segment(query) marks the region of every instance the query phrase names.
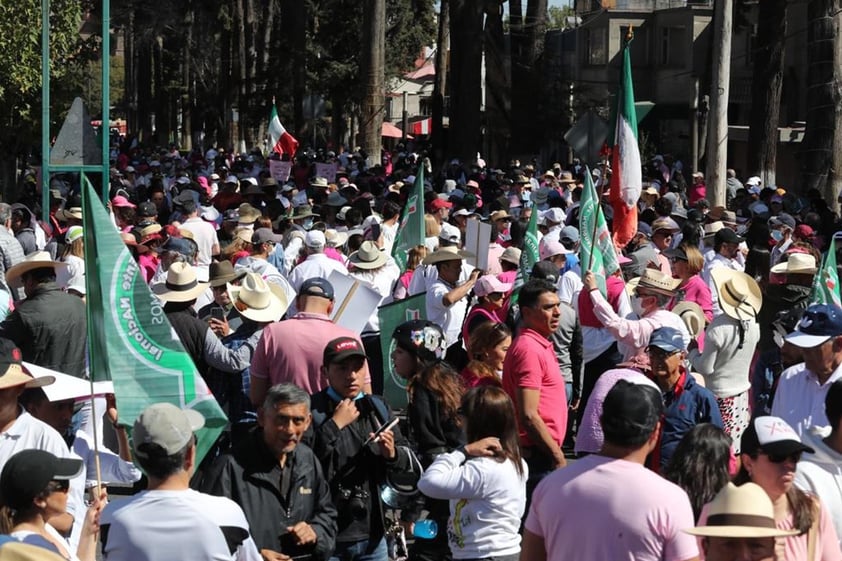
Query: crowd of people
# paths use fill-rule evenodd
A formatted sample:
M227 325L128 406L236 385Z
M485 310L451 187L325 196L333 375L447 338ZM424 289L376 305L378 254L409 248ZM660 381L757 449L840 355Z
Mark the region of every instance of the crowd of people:
M135 147L115 151L107 204L115 226L180 341L230 421L205 459L198 457L195 434L206 422L196 411L154 402L129 426L119 424L114 395L93 398L58 390L57 377L87 378L85 226L77 177L54 176L46 222L32 190L14 205L0 203L0 431L0 531L18 543L0 544L45 559L111 560L210 559L333 561L613 559L838 561L842 552L842 306L816 287L834 276L820 269L840 223L818 193L800 193L728 172L725 206L711 207L702 173L685 180L682 162L660 154L646 163L636 233L603 277L581 258L580 205L585 184L594 183L610 230L614 213L608 199L610 167L510 162L504 169L455 159L439 170L404 144L371 168L361 153L301 152L293 159L288 180L276 175L278 160L253 153L150 151ZM383 332L376 308L355 332L332 321L339 297L334 276L349 277L379 296L381 306L423 294L423 315ZM417 204L416 183L423 189L425 238L404 249L402 218ZM387 371L404 381L408 406L396 411L385 398ZM480 256L464 248L472 220L491 226ZM538 261L523 258L530 219L538 225ZM135 486L140 492L114 501L96 481Z

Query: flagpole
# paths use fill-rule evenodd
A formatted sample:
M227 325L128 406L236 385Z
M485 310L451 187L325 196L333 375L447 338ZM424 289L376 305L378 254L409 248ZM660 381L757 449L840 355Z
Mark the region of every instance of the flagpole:
M97 427L99 422L97 416L95 400L94 377L89 371L88 376L90 384L90 399L94 453L96 482L94 500L98 500L101 495L102 482L98 432ZM90 294L89 285L93 280L92 276L85 274L86 290L86 337L87 341L86 345L89 359L88 364L90 369L92 362L89 358L93 356L93 340L91 336L90 331L92 325L91 316L91 307L87 300L87 295ZM81 180L83 187L81 194L83 201L83 209L86 207L84 199L87 198L87 191L84 187L84 183L89 182L83 170L81 173ZM92 264L86 258L86 269ZM104 175L103 189L106 189L105 184L106 179ZM90 227L90 223L84 226ZM86 247L86 253L89 251Z

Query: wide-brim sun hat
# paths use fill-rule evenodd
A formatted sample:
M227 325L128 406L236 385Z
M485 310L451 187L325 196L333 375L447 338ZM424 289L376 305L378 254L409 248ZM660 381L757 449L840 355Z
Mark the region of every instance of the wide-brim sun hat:
M39 251L26 256L22 261L11 267L6 271L5 276L6 282L11 286L16 286L20 278L26 273L33 270L43 268L52 268L56 271L65 269L67 267L66 263L53 260L48 252L44 251Z
M188 263L176 262L171 265L167 272L166 282L154 286L152 290L155 295L161 300L165 302L187 302L196 299L207 290L209 283L198 281L195 270Z
M349 261L353 264L355 268L368 270L382 267L388 261L388 255L377 246L375 242L371 241L364 241L358 250L352 253L349 257Z
M730 317L741 321L756 317L762 305L762 292L757 282L750 276L742 272L725 267L714 267L709 272L714 283L720 306L724 313Z
M442 262L458 260L474 257L474 254L468 251L460 250L454 246L449 246L447 247L443 247L425 257L422 263L425 265L431 265Z
M770 272L778 274L814 274L818 271L816 260L813 255L802 253L789 253L786 261L782 261L771 268Z
M680 317L687 328L691 336L695 339L702 333L705 327L706 321L703 310L697 303L689 301L681 301L671 311Z
M791 536L801 533L798 529L786 530L777 528L774 516L774 507L767 493L759 485L749 482L739 486L729 482L714 498L708 507L708 516L705 525L683 530L688 534L706 537L729 538L769 538Z
M81 207L69 207L71 208L61 209L56 212L56 218L60 220L64 220L66 221L71 219L82 220L83 218L83 213Z
M232 301L239 314L246 318L259 323L278 321L289 307L289 302L282 288L278 285L266 281L259 275L255 273L246 273L239 287L233 287L229 292Z
M645 268L637 284L637 289L645 289L648 291L668 296L672 296L681 281L670 276L657 269Z

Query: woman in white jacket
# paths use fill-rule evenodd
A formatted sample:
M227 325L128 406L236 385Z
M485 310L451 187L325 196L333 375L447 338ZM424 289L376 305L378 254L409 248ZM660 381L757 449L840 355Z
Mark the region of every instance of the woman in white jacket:
M525 485L528 476L526 464L520 456L514 407L509 397L502 389L492 386L480 386L470 390L463 398L460 413L464 418L468 444L450 453L439 455L422 476L418 486L422 493L433 498L450 500L450 516L447 531L453 559L466 560L493 558L497 561L517 561L520 550L519 526L525 509L526 498Z

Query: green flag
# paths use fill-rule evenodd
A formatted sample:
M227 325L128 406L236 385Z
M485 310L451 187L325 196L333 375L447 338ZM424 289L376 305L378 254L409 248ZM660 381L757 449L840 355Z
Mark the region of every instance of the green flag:
M580 203L579 224L580 247L579 249L580 265L583 277L588 270L594 273L601 293L606 296L606 277L618 269L619 265L613 244L611 234L608 229L599 198L592 180L590 171L586 166L584 187Z
M394 349L394 341L391 336L395 328L407 321L415 319L426 319L426 292L381 306L378 310L379 323L381 332L381 346L383 362L384 396L392 408L399 409L403 408L408 404L407 390L407 381L403 379L394 371L391 359L391 354Z
M827 252L823 259L822 266L817 275L815 275L812 290L811 303L832 304L838 306L842 306L842 298L840 298L840 290L836 256L835 237L833 237Z
M519 290L528 279L534 265L539 259L539 248L537 224L538 212L537 208L533 207L524 237L524 241L517 273L510 301L510 305L515 306L518 301Z
M182 345L164 313L161 302L152 294L141 273L138 265L124 244L116 228L89 181L85 178L83 186L84 245L86 272L89 354L91 376L95 380L112 380L119 410L120 422L130 428L140 413L152 403L167 402L200 412L205 417L205 427L197 433L197 465L221 433L228 420Z
M402 272L406 270L409 250L416 246L423 245L425 241L426 231L424 217L424 167L421 163L417 173L412 191L403 210L398 230L392 250L392 256Z

